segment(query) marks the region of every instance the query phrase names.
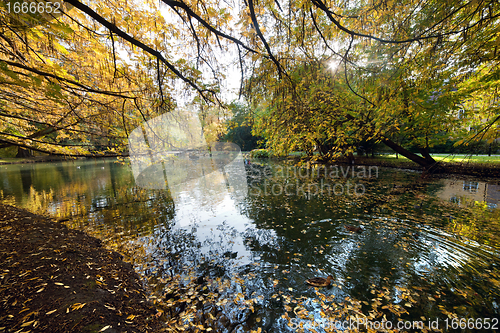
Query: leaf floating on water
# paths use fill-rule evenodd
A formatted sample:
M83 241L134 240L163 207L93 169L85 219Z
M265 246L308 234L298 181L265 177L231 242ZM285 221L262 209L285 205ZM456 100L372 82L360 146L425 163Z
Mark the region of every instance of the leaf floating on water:
M26 275L31 271L29 270L19 275L19 277L22 277Z
M35 322L35 320L31 320L33 321L26 322L21 325L21 327L25 327L29 326Z

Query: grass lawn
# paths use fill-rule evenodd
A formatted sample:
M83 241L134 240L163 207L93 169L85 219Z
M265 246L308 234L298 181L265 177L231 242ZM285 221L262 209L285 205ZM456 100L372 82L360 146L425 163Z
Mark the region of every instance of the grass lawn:
M436 161L443 162L465 163L480 164L489 164L500 165L500 155L494 155L490 156L486 155L474 155L458 154L454 155L445 153L441 154L430 154ZM395 154L383 154L381 155L376 155L374 158L376 160L380 160L385 161L393 165L400 165L416 164L400 154L397 159ZM288 155L291 157L302 157L306 155L304 152L293 152ZM363 157L363 159L371 160L372 158L368 157ZM316 151L314 155L318 154Z
M433 158L437 161L446 162L469 163L477 163L500 164L500 155L494 155L490 156L486 155L471 155L459 154L455 155L447 154L431 154ZM396 155L394 154L384 155L378 157L380 158L396 160ZM400 155L397 160L408 162L410 160Z
M490 156L486 155L467 155L461 154L457 155L443 154L431 154L435 159L439 161L450 162L461 162L468 163L466 162L477 163L500 163L500 155L494 155Z
M29 160L30 159L24 158L16 158L0 157L0 163L22 163Z

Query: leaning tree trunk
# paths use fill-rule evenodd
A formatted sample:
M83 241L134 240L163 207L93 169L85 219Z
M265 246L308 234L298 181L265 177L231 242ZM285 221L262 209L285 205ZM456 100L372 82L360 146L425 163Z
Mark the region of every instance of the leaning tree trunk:
M429 149L430 148L419 148L418 147L419 151L426 161L432 164L434 164L437 162L430 156Z
M421 166L425 169L429 170L437 168L437 163L430 155L427 148L423 148L418 150L422 153L422 157L407 150L393 141L387 138L382 138L382 142L397 153L407 158Z

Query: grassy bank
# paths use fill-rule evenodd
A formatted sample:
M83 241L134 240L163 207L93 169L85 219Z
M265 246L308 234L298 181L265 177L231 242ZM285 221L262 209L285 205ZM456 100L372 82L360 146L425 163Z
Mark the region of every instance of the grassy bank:
M439 164L440 168L439 173L444 174L459 174L476 176L481 177L485 177L500 178L500 155L494 155L490 156L484 155L471 155L459 154L455 155L447 154L432 154L432 156ZM403 156L394 154L385 154L373 157L355 156L354 159L356 165L375 165L385 167L418 170L424 170L421 166ZM288 159L301 160L307 157L305 153L299 152L294 152L288 155ZM347 159L343 158L338 160L329 162L328 164L334 164L338 163L343 164L348 163ZM437 173L437 170L432 171Z
M481 177L485 177L500 178L500 156L486 156L482 155L476 156L464 155L432 154L433 158L440 164L440 168L439 173L444 174L460 174ZM388 167L408 169L419 170L423 168L416 163L404 157L400 156L396 157L395 153L390 155L382 155L374 158L360 157L356 158L356 164L369 165L378 165Z
M33 157L26 158L4 157L0 157L0 165L3 164L19 164L28 163L47 162L58 161L71 160L75 158L71 158L62 156L35 156Z
M450 163L469 163L492 164L496 164L500 165L500 155L494 155L490 156L486 155L471 155L459 154L455 155L449 154L430 154L434 159L439 162ZM377 157L383 159L389 159L401 161L412 162L404 156L399 155L397 158L395 154L389 154Z

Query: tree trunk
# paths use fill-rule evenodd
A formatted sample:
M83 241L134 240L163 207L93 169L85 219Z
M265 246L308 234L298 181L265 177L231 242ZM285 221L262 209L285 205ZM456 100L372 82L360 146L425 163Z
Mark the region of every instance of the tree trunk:
M422 157L407 150L391 140L387 138L382 138L382 142L397 153L407 158L421 166L427 170L432 169L430 168L436 167L437 163L429 154L427 149L423 149L423 153L421 152L424 157Z
M430 156L428 148L419 148L419 151L426 161L430 163L436 163L434 159Z
M18 151L16 155L16 158L26 158L33 157L30 150L22 147L18 147Z
M329 149L328 145L324 144L317 139L315 139L316 144L318 148L320 155L325 156L329 153Z

